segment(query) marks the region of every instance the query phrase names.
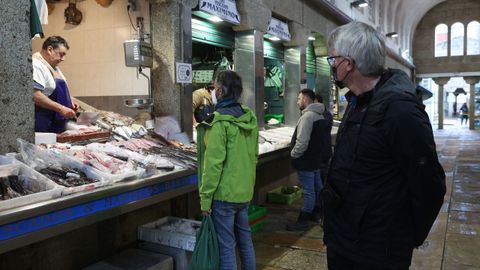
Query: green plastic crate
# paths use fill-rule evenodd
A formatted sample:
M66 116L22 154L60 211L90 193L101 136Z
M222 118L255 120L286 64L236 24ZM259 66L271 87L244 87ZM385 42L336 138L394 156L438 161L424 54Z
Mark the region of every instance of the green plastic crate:
M265 222L265 219L262 219L255 223L250 225L251 231L252 233L256 233L263 230L263 226Z
M267 193L267 198L269 202L281 204L285 204L290 205L297 200L302 197L302 189L296 186L291 187L287 187L281 186L272 190ZM282 192L282 189L294 189L293 193L288 194L284 192Z
M267 213L267 209L264 207L259 206L255 205L250 205L249 209L248 210L248 218L250 226L252 233L255 233L262 230L266 219Z
M261 217L261 216L265 216L267 213L267 209L264 207L259 206L255 205L250 205L249 209L248 210L248 217L249 221L253 221Z
M284 123L283 122L284 115L282 114L266 114L265 113L264 118L266 124L270 119L274 118L278 120L280 123Z

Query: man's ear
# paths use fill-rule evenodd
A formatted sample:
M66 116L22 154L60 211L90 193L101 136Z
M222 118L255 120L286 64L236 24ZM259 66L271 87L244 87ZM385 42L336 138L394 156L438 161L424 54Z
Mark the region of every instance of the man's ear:
M354 69L355 63L353 59L349 58L347 58L348 63L346 68L348 72L349 71L350 71Z

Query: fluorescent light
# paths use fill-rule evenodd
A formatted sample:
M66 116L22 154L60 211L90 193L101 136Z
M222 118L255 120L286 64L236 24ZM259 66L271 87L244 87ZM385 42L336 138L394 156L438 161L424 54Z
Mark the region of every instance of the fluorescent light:
M268 39L272 41L280 41L280 38L279 38L275 36L270 36Z
M309 35L308 40L313 40L311 41L315 40L315 37L311 36L310 36Z
M388 37L395 38L399 36L397 32L389 32L391 33L387 33L386 36Z
M354 1L351 3L351 7L366 7L368 6L368 2L365 0L356 0L358 1Z
M211 16L207 19L213 22L221 22L224 21L220 18L216 16Z

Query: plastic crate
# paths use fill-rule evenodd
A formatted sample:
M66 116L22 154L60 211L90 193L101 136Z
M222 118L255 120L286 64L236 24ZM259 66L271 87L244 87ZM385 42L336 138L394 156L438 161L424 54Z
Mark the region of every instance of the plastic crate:
M302 197L302 189L296 186L291 187L287 187L281 186L272 190L267 193L267 198L269 202L281 204L285 204L290 205L297 200ZM286 189L293 189L292 193L288 193L282 192Z
M142 225L138 229L138 240L141 240L149 242L156 243L168 246L182 249L190 251L193 251L196 241L196 235L201 227L201 222L193 220L179 218L168 216L170 217L165 217L153 222Z
M250 205L249 209L248 210L248 216L249 222L252 221L256 220L263 216L266 216L267 212L267 209L264 207L259 206L255 205Z
M252 233L256 233L263 230L263 226L265 222L265 219L263 219L255 223L250 225L250 228Z
M278 120L280 123L284 123L283 122L284 115L282 114L266 114L265 113L264 118L266 124L270 119L274 118Z
M0 200L0 211L13 208L53 199L61 196L64 189L64 187L59 185L22 163L12 161L12 164L0 166L0 177L6 177L10 175L16 175L19 177L19 181L23 187L33 192L32 194L25 195L4 200Z
M129 270L133 269L140 270L162 270L173 269L174 265L173 258L167 255L161 254L133 248L130 248L123 251L85 268L82 269L87 270Z
M252 233L255 233L262 230L267 216L267 209L264 207L259 206L255 205L250 205L248 212L248 217L249 223Z

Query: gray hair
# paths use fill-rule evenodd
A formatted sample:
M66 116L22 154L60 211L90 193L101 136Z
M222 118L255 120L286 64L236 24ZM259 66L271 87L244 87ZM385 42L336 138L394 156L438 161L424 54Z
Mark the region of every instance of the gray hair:
M360 73L365 76L378 76L383 73L384 69L386 53L384 37L371 26L362 22L354 21L341 26L335 29L331 32L327 42L329 52L334 51L340 56L349 57L353 59Z

